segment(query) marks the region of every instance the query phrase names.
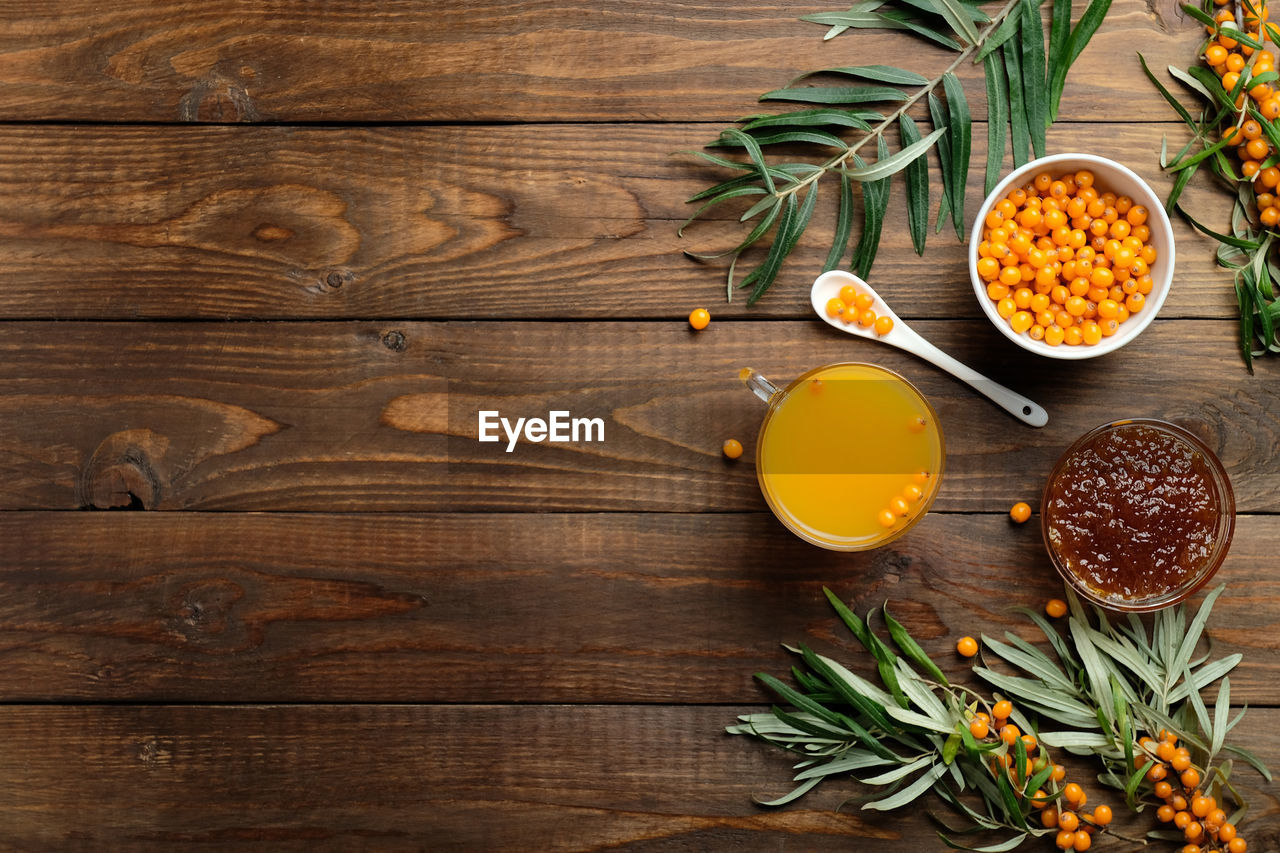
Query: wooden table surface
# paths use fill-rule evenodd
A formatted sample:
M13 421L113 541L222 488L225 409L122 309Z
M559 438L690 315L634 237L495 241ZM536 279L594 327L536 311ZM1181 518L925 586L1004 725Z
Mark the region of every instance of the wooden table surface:
M1170 418L1203 436L1227 465L1239 502L1238 530L1209 634L1219 650L1244 652L1231 695L1251 706L1239 735L1280 764L1280 596L1275 559L1280 546L1280 367L1265 359L1250 376L1237 355L1234 293L1208 242L1179 221L1177 283L1158 320L1124 351L1084 363L1051 363L1022 355L979 315L955 235L933 236L923 259L911 253L900 191L895 192L874 282L899 313L942 348L1047 405L1050 425L1032 431L918 359L835 333L809 316L806 292L825 255L831 217L822 213L771 292L755 307L724 303L721 267L690 262L680 251L723 245L726 223L710 222L677 239L688 196L721 177L687 154L757 107L756 96L816 67L882 62L935 71L944 54L910 38L866 32L822 42L822 28L796 19L836 5L654 0L329 0L318 2L13 0L0 16L0 579L0 850L939 850L927 817L836 810L855 788L835 781L779 811L755 807L750 796L788 790L788 758L722 728L770 700L751 677L790 666L781 642L804 642L865 667L820 592L826 584L862 611L890 600L897 616L957 678L966 669L950 650L958 636L1022 626L1009 608L1038 605L1059 590L1034 525L1011 526L1008 505L1037 497L1053 459L1085 429L1122 415ZM938 409L948 441L948 474L930 516L894 545L857 556L823 552L788 534L765 509L749 459L726 463L719 443L732 435L752 447L762 410L735 377L747 363L780 380L829 361L880 362L915 381ZM1192 63L1202 31L1169 0L1119 0L1071 75L1048 149L1111 155L1167 192L1157 161L1162 134L1180 142L1183 128L1138 70L1137 48L1155 68ZM474 440L479 409L531 415L557 408L606 419L604 443L523 446L514 454ZM1280 850L1280 801L1253 776L1252 850ZM1209 223L1226 223L1226 194L1198 180L1185 198ZM986 129L976 124L969 213L980 201ZM980 73L962 72L975 116L986 114ZM701 305L715 316L707 331L692 334L683 318Z

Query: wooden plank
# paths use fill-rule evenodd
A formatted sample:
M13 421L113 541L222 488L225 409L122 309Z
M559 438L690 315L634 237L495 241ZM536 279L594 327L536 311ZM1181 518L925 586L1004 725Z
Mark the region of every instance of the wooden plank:
M11 120L286 122L419 121L677 120L734 119L753 109L757 96L814 69L858 63L904 64L935 76L955 55L901 33L862 32L823 43L823 26L798 21L800 14L837 9L839 4L676 3L665 0L602 4L581 0L530 2L401 0L372 9L357 0L337 0L321 5L295 0L273 4L269 13L230 0L94 3L87 0L11 2L0 31L0 114ZM1142 77L1132 52L1140 45L1155 67L1193 62L1202 31L1178 12L1174 1L1119 0L1070 81L1062 115L1082 120L1168 119L1164 105ZM960 70L977 92L980 70L965 62Z
M171 510L535 510L719 511L763 509L750 456L764 410L736 379L745 364L783 381L830 361L873 360L916 382L938 411L947 440L947 471L937 507L946 510L1002 511L1017 498L1033 498L1064 448L1087 429L1119 416L1159 416L1188 425L1216 449L1231 474L1240 511L1271 510L1280 496L1275 365L1265 361L1251 378L1240 363L1231 321L1158 320L1136 342L1098 364L1034 361L982 321L921 321L919 330L944 350L1048 406L1051 424L1040 430L1025 427L952 378L902 352L847 336L814 320L799 323L731 323L694 334L685 323L272 323L0 324L0 508L138 507ZM510 419L544 417L553 409L604 420L604 441L516 444L478 442L480 410L496 411ZM718 449L729 436L748 445L747 459L728 466Z
M737 207L718 210L679 239L676 228L695 210L684 200L725 177L724 172L676 151L695 149L714 138L718 125L408 127L404 128L272 128L0 127L0 263L8 275L0 296L0 318L447 318L680 317L704 303L719 317L807 317L809 284L822 267L831 239L836 193L826 186L813 224L770 295L750 310L741 296L725 305L723 262L703 264L685 258L682 251L713 252L731 247L744 236ZM923 261L913 253L906 228L889 225L872 275L875 284L904 317L980 317L967 272L967 248L951 230L932 235ZM1213 243L1177 221L1177 284L1164 310L1165 316L1236 316L1230 274L1215 265ZM1084 150L1117 158L1145 176L1163 198L1171 183L1159 170L1161 134L1182 132L1166 125L1061 125L1050 134L1051 151ZM1209 181L1196 181L1185 200L1206 223L1227 222L1230 199ZM968 196L971 217L981 199L985 133L978 131ZM892 196L888 222L901 224L906 216L900 180Z
M955 681L980 686L953 650L958 637L1016 630L1030 640L1043 639L1013 606L1039 607L1062 589L1045 556L1037 524L1013 527L1004 515L933 514L895 544L865 554L838 554L815 548L790 535L769 514L456 514L439 516L140 513L0 513L0 671L0 701L121 701L656 703L761 701L754 672L785 673L792 662L779 643L808 643L871 675L871 661L837 620L821 592L827 585L864 613L889 600L892 610ZM1218 578L1228 585L1208 628L1217 656L1240 651L1246 660L1230 677L1236 702L1280 705L1280 660L1266 615L1280 610L1268 573L1280 539L1280 516L1241 516L1233 548Z
M1270 510L1280 497L1279 459L1270 451L1280 433L1273 362L1245 374L1234 344L1235 324L1228 321L1158 321L1130 346L1096 364L1034 361L984 322L921 321L920 332L974 367L1048 405L1051 421L1042 431L1024 427L958 382L902 352L836 332L817 321L725 323L695 334L683 323L0 323L0 508L17 509L134 506L151 509L392 511L397 510L584 510L714 511L763 509L750 459L763 408L737 381L738 369L749 364L782 382L822 363L863 359L883 364L916 382L937 409L948 443L948 463L938 509L1002 511L1016 498L1034 498L1058 455L1084 431L1114 417L1157 416L1181 422L1202 435L1225 461L1242 511ZM506 444L477 442L479 410L495 410L510 418L544 417L553 409L605 420L604 442ZM719 445L731 435L747 443L749 454L737 464L725 464Z
M828 781L793 806L769 811L752 805L752 794L776 794L788 790L790 758L757 742L722 734L723 725L748 708L398 706L314 707L18 707L0 709L0 723L8 735L3 756L9 792L0 804L7 844L17 849L169 850L181 844L279 851L374 849L474 850L657 851L797 848L840 852L863 844L910 850L937 849L936 827L922 810L878 814L840 806L857 788L843 780ZM1267 801L1265 787L1253 772L1240 768L1231 778L1254 807L1241 829L1262 851L1277 834L1276 817L1256 808ZM1247 736L1280 725L1280 711L1252 708L1237 734L1274 767L1280 758L1275 738ZM1136 819L1117 807L1118 825L1152 828L1151 810ZM1115 794L1086 783L1090 802L1116 802Z

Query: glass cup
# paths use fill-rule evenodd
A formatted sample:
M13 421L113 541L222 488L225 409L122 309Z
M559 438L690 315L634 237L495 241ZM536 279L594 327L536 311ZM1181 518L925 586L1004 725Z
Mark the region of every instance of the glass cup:
M764 498L777 518L797 536L820 547L841 551L860 551L879 547L903 535L926 514L938 491L945 460L944 439L935 411L919 391L900 375L874 364L838 363L812 369L781 389L751 368L743 368L739 377L769 408L760 427L756 451L757 476Z

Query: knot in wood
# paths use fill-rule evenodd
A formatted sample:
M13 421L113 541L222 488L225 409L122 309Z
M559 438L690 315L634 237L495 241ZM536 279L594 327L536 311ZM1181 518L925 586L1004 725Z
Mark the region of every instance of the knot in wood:
M408 346L406 337L403 333L397 330L392 330L384 334L382 338L382 343L389 349L395 352L403 352Z
M79 504L83 507L97 509L154 509L161 498L162 483L151 459L163 456L168 444L167 440L145 429L126 431L110 435L99 444L83 469L79 485Z

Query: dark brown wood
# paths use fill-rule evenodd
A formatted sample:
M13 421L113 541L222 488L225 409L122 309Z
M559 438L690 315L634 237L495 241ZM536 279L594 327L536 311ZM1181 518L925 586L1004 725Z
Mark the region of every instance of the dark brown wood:
M723 726L752 707L374 706L322 707L10 707L0 710L0 724L9 737L3 757L9 794L1 805L7 843L19 849L170 850L176 847L338 851L355 849L611 851L774 849L795 846L814 851L842 851L869 845L906 850L942 850L931 821L862 811L840 804L858 789L838 780L820 786L795 805L771 811L752 805L751 795L775 796L789 790L791 760L758 742L723 734ZM1265 806L1242 826L1252 849L1271 850L1280 840L1280 824ZM1256 774L1241 768L1233 778L1252 802L1266 803L1266 791ZM1275 709L1252 709L1245 724L1267 731L1280 723ZM1276 740L1263 738L1254 745L1265 761L1280 763ZM1153 826L1150 810L1131 822L1139 834ZM1089 784L1090 803L1117 798ZM1098 848L1132 850L1121 843Z
M1232 321L1159 321L1128 347L1095 363L1034 361L982 321L925 321L917 329L945 350L998 380L1041 399L1052 419L1042 431L1027 428L951 377L903 352L838 333L814 319L801 322L729 323L694 334L685 323L454 323L88 324L12 323L0 326L0 506L8 509L134 506L149 509L254 510L584 510L713 511L763 509L750 458L728 465L719 452L723 439L736 436L752 449L764 408L735 378L746 364L784 382L817 365L867 359L897 370L917 384L936 407L947 439L948 461L938 509L1001 511L1018 498L1034 499L1057 456L1085 430L1119 416L1156 416L1180 422L1204 437L1226 463L1241 511L1270 510L1279 497L1275 369L1269 361L1250 377L1239 362ZM476 441L481 408L510 418L544 416L554 408L605 420L605 441L518 446Z
M1013 526L1004 515L933 514L896 544L868 554L839 554L814 549L790 534L768 514L454 514L441 516L140 513L0 513L0 541L8 542L0 574L0 699L7 701L501 702L712 703L761 701L753 672L785 673L791 662L780 643L805 643L828 651L870 675L870 661L827 606L821 587L828 586L864 613L889 600L893 612L956 680L974 682L952 648L959 637L1015 630L1033 641L1039 632L1011 607L1038 607L1061 591L1035 525ZM1280 544L1280 516L1244 516L1220 580L1228 585L1208 630L1216 655L1244 652L1246 662L1231 674L1235 701L1268 704L1279 673L1274 634L1256 629L1256 615L1280 608L1267 581L1270 559Z
M733 120L754 109L756 97L810 70L851 64L891 63L935 74L955 56L922 40L868 32L823 43L824 27L796 20L802 14L839 9L841 4L674 3L657 0L603 4L582 0L531 2L401 0L372 7L356 0L325 3L322 13L305 0L274 3L270 12L246 9L232 0L102 4L81 0L26 0L9 5L0 34L0 115L8 119L172 122L421 121ZM1174 2L1117 1L1085 60L1094 70L1077 70L1063 101L1063 115L1083 120L1170 119L1158 96L1132 98L1134 89L1147 90L1133 51L1143 49L1154 68L1193 62L1202 33L1187 25ZM966 62L959 68L975 92L981 92L979 69Z
M0 290L0 317L77 319L194 318L677 318L704 304L717 317L806 317L808 287L825 261L833 229L836 192L826 185L813 224L771 293L750 309L742 295L725 305L723 263L698 263L681 254L724 250L746 235L736 220L745 206L727 206L680 238L676 229L696 209L684 200L725 177L724 171L682 154L713 140L720 126L643 124L396 128L272 128L0 127L0 255L6 283ZM967 247L950 228L932 235L923 261L911 249L900 178L871 280L903 317L980 317L967 272ZM1180 145L1181 129L1155 124L1061 124L1050 134L1050 151L1083 150L1117 158L1147 178L1162 198L1171 186L1157 159L1163 133ZM1216 266L1213 243L1177 220L1177 282L1162 314L1168 317L1236 316L1230 273ZM1226 228L1230 198L1206 179L1188 188L1184 202L1205 221ZM985 131L977 127L969 186L970 218L982 197Z

